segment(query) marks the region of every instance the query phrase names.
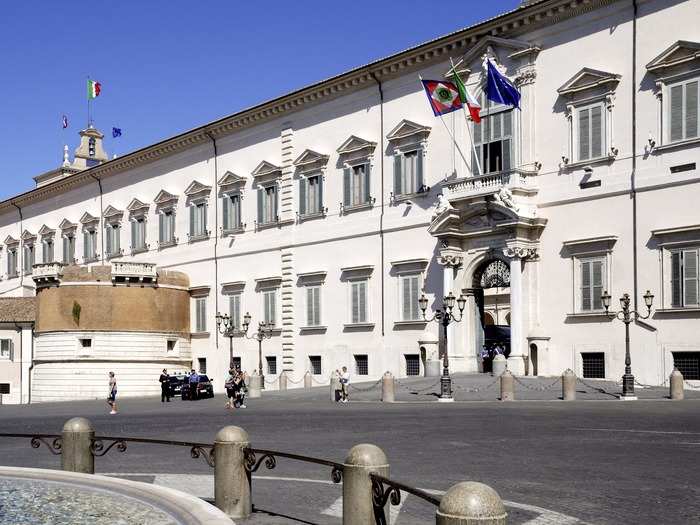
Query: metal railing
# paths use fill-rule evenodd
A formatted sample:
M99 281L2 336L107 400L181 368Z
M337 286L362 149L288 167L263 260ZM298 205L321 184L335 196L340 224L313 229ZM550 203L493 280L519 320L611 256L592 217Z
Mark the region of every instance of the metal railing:
M401 502L401 491L406 492L426 501L436 506L440 505L441 499L420 489L401 483L378 474L370 473L369 477L371 481L373 510L376 525L387 525L386 516L384 510L388 501L394 506L398 506ZM383 488L386 484L387 489Z

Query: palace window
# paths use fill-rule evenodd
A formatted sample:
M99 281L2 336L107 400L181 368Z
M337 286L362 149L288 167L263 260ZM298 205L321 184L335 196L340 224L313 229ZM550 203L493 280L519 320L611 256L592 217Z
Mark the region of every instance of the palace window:
M175 212L171 208L163 211L159 214L159 246L165 246L170 245L175 243Z
M23 243L23 271L25 275L30 275L32 272L32 268L35 262L35 258L34 243Z
M46 238L42 240L42 263L49 263L54 261L54 245L53 238Z
M311 285L306 287L306 326L308 327L321 326L321 285Z
M364 279L360 280L354 280L350 282L350 324L360 324L368 322L368 279Z
M277 360L276 356L266 356L267 368L267 374L270 375L277 375Z
M414 150L399 152L394 155L394 196L409 195L422 191L423 185L423 148L418 148Z
M238 332L241 328L241 293L235 293L229 296L229 314L232 328Z
M321 356L314 355L316 356L309 356L310 371L314 375L322 375L322 360Z
M323 211L323 176L320 173L299 177L299 212L300 216L309 216L321 214Z
M671 284L671 306L677 308L697 307L700 306L699 291L699 262L700 250L697 248L686 248L682 249L670 250L671 260L671 270L670 274Z
M62 262L65 264L70 264L74 262L75 258L75 236L72 232L67 234L63 235L62 239L63 247L63 254Z
M277 203L277 186L275 182L258 189L258 224L263 225L275 223L278 221Z
M146 221L145 217L141 216L131 220L131 236L132 252L139 252L147 250L146 241Z
M605 103L597 103L592 105L579 108L576 109L577 121L576 132L578 148L577 149L577 160L580 161L594 159L602 157L607 150L605 143Z
M83 256L85 262L89 262L93 261L97 259L97 230L92 228L84 230L83 235Z
M603 352L581 352L583 378L592 378L605 379L605 361Z
M12 341L11 339L0 339L0 359L11 359Z
M482 111L481 122L472 124L474 145L478 156L478 164L481 168L482 174L511 170L513 154L513 109L506 106L494 106ZM487 107L483 92L480 96L480 103L483 109ZM476 163L472 158L472 165L476 167Z
M109 223L105 225L105 245L106 257L112 257L120 255L121 253L120 241L121 227L119 223Z
M687 352L683 351L681 352L672 352L674 367L678 369L683 376L684 380L700 380L700 352Z
M359 376L364 376L368 375L368 357L365 353L364 355L354 355L355 365L355 374Z
M207 363L206 358L198 358L198 374L202 374L203 375L207 373Z
M601 298L604 290L606 267L606 257L600 257L588 258L579 260L580 272L580 311L585 312L602 311L603 307Z
M611 235L571 240L563 242L562 252L572 258L573 309L567 315L598 316L604 312L601 296L606 290L613 295L611 270L613 247L617 240L617 236Z
M206 238L209 233L207 229L207 212L208 206L206 202L200 202L190 205L190 230L189 232L190 240L196 240Z
M419 354L405 354L406 376L416 376L420 375L420 358Z
M263 315L263 319L266 324L271 327L277 326L277 300L278 288L264 290L262 293L263 295L263 306L264 310Z
M421 274L407 274L399 276L399 284L400 288L399 292L401 309L401 315L400 317L402 321L413 321L422 319L422 315L419 306L418 301L421 291Z
M12 278L17 277L18 273L18 266L17 247L7 248L7 270L8 278Z
M239 193L227 193L222 196L222 227L224 232L239 230L242 226L241 219L241 197Z
M699 97L700 81L696 78L669 85L667 89L669 95L668 108L668 136L671 142L676 142L696 138L698 137Z
M196 297L195 300L195 313L196 317L195 322L196 332L207 332L206 309L206 305L207 297Z
M369 163L364 163L344 168L344 199L343 203L345 207L361 206L370 203L370 167Z

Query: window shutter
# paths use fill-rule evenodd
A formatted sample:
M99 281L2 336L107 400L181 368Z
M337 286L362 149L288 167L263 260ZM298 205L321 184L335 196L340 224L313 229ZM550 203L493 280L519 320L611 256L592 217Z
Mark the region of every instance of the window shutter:
M502 141L502 165L501 169L504 171L510 170L511 164L511 159L510 161L511 153L511 147L512 139L507 139Z
M590 136L589 113L589 109L579 111L579 160L584 160L590 158Z
M351 168L345 167L343 171L343 202L344 206L351 206Z
M323 174L319 174L317 180L317 194L318 210L316 211L323 213L324 207L323 185L323 181L324 177Z
M113 238L112 234L111 229L108 225L105 229L106 245L106 251L108 254L112 254L113 252L112 248L113 242L112 243Z
M263 203L264 187L263 189L262 187L258 189L257 202L258 200L257 220L258 224L264 223L263 222Z
M603 308L602 303L603 284L604 278L603 273L604 269L602 261L594 261L592 264L592 304L594 310L599 310Z
M307 179L304 177L299 177L299 211L300 215L306 215L306 207Z
M235 221L234 228L242 228L242 217L241 202L241 198L240 194L237 194L235 200L235 206L234 221Z
M672 299L672 307L682 307L681 298L681 269L682 267L681 252L673 252L671 256L671 277Z
M137 237L138 237L137 228L138 226L136 221L131 221L131 246L132 250L138 248L140 248L140 244Z
M371 193L371 178L370 163L366 163L364 166L364 198L363 203L370 203Z
M195 216L196 206L192 205L190 207L190 236L194 236L195 234Z
M113 242L114 253L118 253L120 250L120 226L117 225L113 227L114 243Z
M411 319L411 307L410 303L411 295L411 278L407 276L401 277L402 285L402 320L406 321Z
M231 229L230 211L231 207L231 197L228 195L223 195L222 200L222 224L223 230L227 230Z
M698 304L698 252L697 248L692 250L683 250L683 262L684 284L683 288L684 294L684 306L694 306Z
M270 296L270 322L272 326L276 326L276 292L274 291L269 294Z
M351 323L359 323L359 283L351 283Z
M359 283L359 322L363 322L363 323L367 321L366 302L366 297L367 289L366 285L367 283L363 281Z
M603 134L602 125L602 106L599 106L591 108L591 158L597 158L602 156L602 145L603 141L602 132Z
M314 312L314 317L315 325L317 326L321 324L320 315L320 290L322 289L318 286L314 288L313 306Z
M686 94L685 119L685 139L693 138L698 136L698 81L686 83Z
M240 294L234 294L229 297L229 313L231 320L233 328L237 330L240 328Z
M423 184L423 176L424 160L423 149L419 148L416 153L416 191L420 190Z
M394 195L397 196L402 194L401 181L401 175L402 155L398 154L394 154Z
M89 251L89 236L87 231L83 231L83 242L84 254L83 252L84 259L88 259L90 258Z
M581 310L586 311L591 310L591 261L581 262Z
M670 93L670 141L678 141L683 139L683 85L672 86Z
M208 218L208 202L207 204L206 202L202 204L201 209L201 233L205 235L207 234Z
M69 244L68 239L67 237L63 237L62 242L63 251L62 249L63 257L63 262L65 263L69 263Z
M159 240L161 243L165 241L164 228L165 215L163 214L159 214Z

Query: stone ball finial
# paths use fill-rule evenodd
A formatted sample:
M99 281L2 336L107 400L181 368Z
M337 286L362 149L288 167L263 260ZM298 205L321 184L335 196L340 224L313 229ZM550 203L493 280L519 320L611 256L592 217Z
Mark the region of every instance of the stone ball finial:
M356 466L383 467L388 467L388 460L382 449L372 444L358 444L350 449L345 460L345 464Z
M74 417L65 422L63 428L63 432L94 432L94 428L91 422L87 418L81 417Z
M489 486L478 482L460 482L450 488L442 497L437 514L437 523L445 525L452 524L474 524L505 525L507 514L501 498L495 490Z
M242 428L237 426L230 425L224 427L218 431L215 437L215 442L243 443L249 443L249 436L246 431Z

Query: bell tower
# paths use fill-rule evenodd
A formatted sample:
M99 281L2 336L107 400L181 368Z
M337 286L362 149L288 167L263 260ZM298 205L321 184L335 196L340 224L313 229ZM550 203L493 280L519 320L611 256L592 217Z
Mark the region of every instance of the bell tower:
M80 144L75 151L73 167L79 169L84 169L92 167L107 161L108 157L103 148L102 143L104 135L91 125L88 128L79 132L81 139Z

